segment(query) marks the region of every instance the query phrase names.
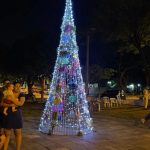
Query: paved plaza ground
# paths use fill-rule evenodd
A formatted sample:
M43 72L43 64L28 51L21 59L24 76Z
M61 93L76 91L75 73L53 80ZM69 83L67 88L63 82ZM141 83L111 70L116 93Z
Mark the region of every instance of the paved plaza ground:
M148 124L144 125L142 125L138 119L139 118L133 119L126 117L121 118L113 116L106 114L112 114L117 111L117 109L112 111L110 110L103 110L99 113L95 113L91 116L93 117L94 125L96 131L91 134L80 137L78 136L57 136L55 135L51 136L44 134L43 134L38 131L38 128L40 117L39 113L43 112L41 111L39 112L34 114L34 113L30 115L29 114L24 116L23 140L22 150L150 150L150 130L148 126L150 126ZM12 136L10 143L10 145L9 150L15 150L14 144L14 137ZM143 108L134 109L130 108L134 111L135 111L134 116L137 112L142 110ZM32 106L31 110L29 111L37 111L37 106ZM118 111L122 111L126 112L126 109L124 109ZM129 108L128 111L130 111Z

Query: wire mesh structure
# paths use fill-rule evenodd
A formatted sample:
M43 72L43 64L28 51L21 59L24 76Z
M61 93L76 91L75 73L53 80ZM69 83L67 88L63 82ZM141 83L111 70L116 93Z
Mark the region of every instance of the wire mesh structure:
M74 24L73 14L72 7L72 0L66 0L65 12L63 18L61 29L61 33L59 46L57 50L57 57L54 69L52 81L51 83L49 97L46 103L45 108L42 115L41 120L39 127L39 131L49 134L62 135L81 135L91 133L93 129L92 124L92 119L89 112L88 108L88 104L86 98L85 88L82 76L81 71L80 63L78 53L78 48L76 40L76 28Z

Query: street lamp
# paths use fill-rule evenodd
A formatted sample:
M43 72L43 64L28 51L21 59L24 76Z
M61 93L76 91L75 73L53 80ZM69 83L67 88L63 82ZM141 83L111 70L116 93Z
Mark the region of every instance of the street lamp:
M93 28L90 28L87 32L86 46L87 47L86 56L86 80L85 87L86 93L88 96L89 92L88 86L89 82L89 58L90 44L90 35L97 29Z
M90 40L90 36L88 32L87 34L87 40L86 38L87 42L86 40L87 45L85 46L87 46L86 57L86 80L85 87L86 93L88 96L89 92L88 88L89 78L89 54Z

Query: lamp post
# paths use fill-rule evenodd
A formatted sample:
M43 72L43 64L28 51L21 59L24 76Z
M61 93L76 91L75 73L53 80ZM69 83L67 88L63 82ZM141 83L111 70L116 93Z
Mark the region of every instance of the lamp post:
M89 93L88 87L89 81L89 55L90 41L90 36L88 31L87 33L87 37L86 41L87 39L86 44L87 44L86 47L87 45L86 58L86 81L85 86L87 96Z
M86 54L86 81L85 86L86 94L88 95L89 94L89 90L88 86L89 82L89 59L90 45L90 34L94 32L96 29L94 28L90 28L87 32L86 45L87 49Z

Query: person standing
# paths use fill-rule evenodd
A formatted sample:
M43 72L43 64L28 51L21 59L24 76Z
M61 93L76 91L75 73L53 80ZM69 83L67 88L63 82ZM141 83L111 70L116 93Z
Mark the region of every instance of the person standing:
M149 96L149 92L147 88L145 88L143 92L144 100L144 108L147 109L148 105Z
M3 130L0 126L0 150L2 148L5 142L6 138L5 133L4 135Z
M11 101L17 106L19 107L16 107L17 111L13 112L11 107L8 108L8 115L3 115L2 126L4 129L4 130L6 137L6 142L4 144L4 150L8 150L9 141L10 139L12 129L14 132L16 144L16 150L20 150L21 149L22 137L22 126L23 128L22 114L21 105L22 107L25 101L25 97L23 93L21 93L21 84L17 82L17 83L14 84L14 96L16 98ZM2 106L5 107L6 107L5 104L2 103Z
M1 107L2 100L4 96L4 94L3 93L6 88L6 85L11 82L8 80L4 80L3 85L2 89L1 87L0 90L0 149L3 147L6 140L6 137L4 133L4 129L2 127L2 122L3 116L2 118L3 114L3 110L4 110L2 106Z
M3 82L3 86L4 87L0 88L0 102L1 104L4 94L3 93L5 89L6 91L6 85L11 82L8 80L4 80Z

